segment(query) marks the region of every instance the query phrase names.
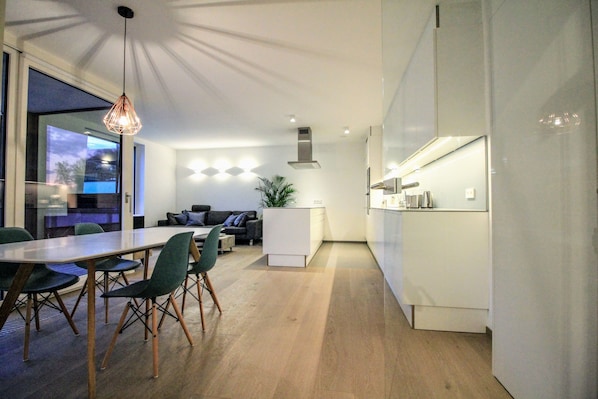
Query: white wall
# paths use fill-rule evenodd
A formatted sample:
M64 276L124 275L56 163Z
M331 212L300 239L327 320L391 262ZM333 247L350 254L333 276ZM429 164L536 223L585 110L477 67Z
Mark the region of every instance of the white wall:
M144 205L145 227L156 226L158 220L166 219L166 213L176 208L176 189L177 185L175 172L176 168L176 152L174 149L146 140L135 138L135 142L144 145L145 165L145 176L146 176L144 188Z
M296 170L288 165L287 161L297 160L297 145L250 148L236 148L201 150L177 150L177 178L176 203L172 210L177 211L188 209L194 204L209 204L216 210L257 210L261 214L259 192L254 191L258 184L258 175L270 178L276 174L284 176L297 190L295 206L326 206L326 215L325 240L342 241L365 241L365 165L366 147L365 142L353 142L348 141L338 144L313 144L313 158L320 163L322 169L308 170ZM233 173L220 173L209 175L200 172L209 168L228 170ZM243 172L231 168L249 168L252 172Z
M596 237L597 217L596 181L596 123L590 4L587 0L488 0L486 3L491 35L493 121L491 144L494 292L493 371L497 378L515 398L598 398L598 320L597 256L591 238ZM564 129L545 127L539 120L554 112L578 113L580 124Z

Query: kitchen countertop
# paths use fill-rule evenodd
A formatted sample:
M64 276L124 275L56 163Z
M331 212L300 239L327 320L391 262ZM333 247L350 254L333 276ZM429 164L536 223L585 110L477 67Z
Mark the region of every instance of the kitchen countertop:
M380 210L384 211L403 212L488 212L488 209L461 209L439 208L396 208L388 207L384 208L380 207L371 207L370 209Z

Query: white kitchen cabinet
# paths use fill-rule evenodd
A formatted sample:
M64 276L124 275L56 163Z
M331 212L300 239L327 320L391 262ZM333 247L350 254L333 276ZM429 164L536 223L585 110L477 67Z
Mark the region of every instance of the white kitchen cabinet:
M316 208L263 208L263 253L267 255L267 265L274 266L306 267L319 248L323 241L325 216L325 208L320 207Z
M454 136L479 136L484 135L485 127L485 93L483 34L481 1L472 1L441 3L438 7L437 25L434 31L435 52L436 126L436 133L438 137Z
M381 209L372 208L366 216L366 236L367 244L376 261L384 273L384 223L385 211Z
M382 191L378 190L370 190L370 185L383 180L382 153L382 126L371 126L367 141L367 181L365 189L366 191L366 210L368 215L371 207L381 207L383 199Z
M431 145L440 138L472 137L470 140L459 140L456 147L463 145L477 137L485 135L485 89L483 35L481 2L477 0L471 1L450 1L441 3L430 17L392 102L384 122L384 166L388 172ZM442 147L448 152L454 150L455 146L443 140ZM435 155L441 158L446 152Z
M384 270L386 279L408 320L413 328L420 329L466 332L486 332L489 303L489 275L490 271L488 225L488 212L436 211L386 211L385 220L385 231Z

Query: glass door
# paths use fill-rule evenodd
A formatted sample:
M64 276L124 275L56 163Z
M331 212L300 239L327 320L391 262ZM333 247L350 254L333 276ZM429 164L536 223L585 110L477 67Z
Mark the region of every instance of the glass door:
M110 103L30 68L29 75L26 159L25 211L25 227L37 238L57 237L74 234L74 224L82 222L92 222L100 224L106 231L121 229L121 146L120 137L106 132L101 121Z

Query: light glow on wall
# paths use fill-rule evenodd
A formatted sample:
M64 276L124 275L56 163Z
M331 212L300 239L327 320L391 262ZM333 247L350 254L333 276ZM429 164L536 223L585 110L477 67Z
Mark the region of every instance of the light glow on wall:
M232 176L243 178L245 180L256 177L256 174L252 171L260 165L255 158L244 158L237 162L231 162L229 159L221 158L211 164L206 161L202 160L193 161L189 167L193 172L193 176L215 177L222 179Z

